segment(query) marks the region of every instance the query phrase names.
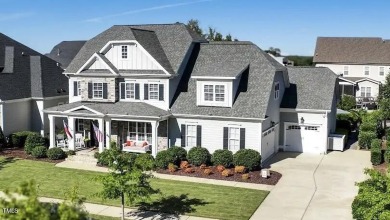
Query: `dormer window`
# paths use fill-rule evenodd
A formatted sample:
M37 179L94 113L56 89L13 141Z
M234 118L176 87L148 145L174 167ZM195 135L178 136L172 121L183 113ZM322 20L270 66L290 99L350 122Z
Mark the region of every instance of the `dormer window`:
M203 86L205 87L204 88L203 92L204 96L204 101L209 101L214 102L212 101L219 102L224 102L225 100L225 85L215 85L207 84Z
M128 46L123 46L121 47L122 55L122 59L127 59L128 57Z
M197 106L207 106L228 107L232 107L233 97L233 82L229 80L224 81L206 80L197 80Z
M279 82L276 82L274 86L274 97L276 101L279 97L279 93L280 89Z

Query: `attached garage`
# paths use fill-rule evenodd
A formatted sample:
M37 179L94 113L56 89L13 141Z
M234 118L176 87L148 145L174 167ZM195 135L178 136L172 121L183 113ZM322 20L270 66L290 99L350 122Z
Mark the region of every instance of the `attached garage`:
M285 123L284 130L285 128L285 136L284 151L290 151L308 153L319 153L323 152L323 144L321 141L323 136L321 131L323 126L317 125L304 125L288 123Z

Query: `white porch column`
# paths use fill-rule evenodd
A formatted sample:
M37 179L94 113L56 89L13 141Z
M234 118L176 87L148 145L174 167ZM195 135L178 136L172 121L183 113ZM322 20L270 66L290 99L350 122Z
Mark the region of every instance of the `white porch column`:
M105 122L105 132L106 144L106 148L109 149L110 149L111 135L111 119L106 119ZM117 144L119 144L118 142Z
M152 130L152 156L155 157L156 157L157 153L158 146L157 135L158 122L151 122Z
M51 148L56 147L55 136L56 138L55 133L55 117L52 115L48 115L49 121L49 126L50 128L49 133L50 131L49 136L50 144L49 148Z
M105 134L104 131L104 120L102 119L98 119L99 129L103 134ZM103 142L99 142L99 151L101 154L104 150L104 139Z
M68 117L68 125L69 131L72 136L73 137L69 140L68 141L69 147L68 145L69 150L73 150L74 152L75 148L75 132L76 134L75 129L76 131L75 122L75 118L73 117Z

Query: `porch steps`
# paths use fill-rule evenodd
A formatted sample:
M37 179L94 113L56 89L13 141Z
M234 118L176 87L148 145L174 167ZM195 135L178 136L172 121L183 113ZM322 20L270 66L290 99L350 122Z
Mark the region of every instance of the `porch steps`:
M75 163L78 163L88 165L95 165L97 164L97 160L94 156L95 151L91 150L82 150L76 152L76 155L68 156L66 159L66 161L71 161Z

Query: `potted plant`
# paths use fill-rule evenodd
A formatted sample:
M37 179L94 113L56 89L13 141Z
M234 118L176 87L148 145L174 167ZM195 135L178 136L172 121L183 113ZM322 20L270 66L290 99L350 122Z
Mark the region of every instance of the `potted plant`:
M87 138L84 138L84 143L86 148L89 148L91 143L91 139Z

